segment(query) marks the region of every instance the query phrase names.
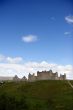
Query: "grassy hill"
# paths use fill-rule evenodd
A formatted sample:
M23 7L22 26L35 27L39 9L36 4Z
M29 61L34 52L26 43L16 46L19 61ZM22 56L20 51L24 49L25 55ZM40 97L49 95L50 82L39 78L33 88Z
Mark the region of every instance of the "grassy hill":
M50 81L45 81L29 82L6 82L2 85L0 85L0 110L72 110L73 108L73 90L69 85L67 81L63 81L49 80ZM73 84L73 81L70 82Z

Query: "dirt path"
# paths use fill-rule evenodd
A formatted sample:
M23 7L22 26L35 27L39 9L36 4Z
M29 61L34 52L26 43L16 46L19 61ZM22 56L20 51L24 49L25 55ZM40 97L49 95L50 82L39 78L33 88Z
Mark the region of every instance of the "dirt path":
M73 88L73 86L70 81L71 80L67 80L67 81L71 88Z

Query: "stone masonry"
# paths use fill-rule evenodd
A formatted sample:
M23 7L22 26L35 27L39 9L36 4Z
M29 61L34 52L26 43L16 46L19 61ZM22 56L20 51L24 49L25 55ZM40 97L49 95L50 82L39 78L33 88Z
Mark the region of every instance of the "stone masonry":
M62 75L61 73L59 77L57 72L53 73L52 70L48 70L50 71L40 71L42 72L37 71L37 73L36 77L34 73L32 74L29 73L28 78L28 80L25 76L21 79L17 77L19 76L16 75L14 76L13 81L27 81L31 82L41 80L66 80L66 74Z

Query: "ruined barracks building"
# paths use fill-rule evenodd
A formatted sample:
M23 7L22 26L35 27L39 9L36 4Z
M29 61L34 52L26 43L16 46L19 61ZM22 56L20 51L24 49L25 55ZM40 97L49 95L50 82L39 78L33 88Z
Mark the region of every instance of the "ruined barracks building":
M51 70L47 71L43 71L41 72L37 71L37 75L36 77L34 73L32 74L29 73L28 78L28 80L25 76L21 79L17 77L19 76L15 75L16 76L12 79L15 81L29 81L29 82L41 80L66 80L66 74L62 75L61 73L59 78L58 75L57 71L56 73L51 72L53 71Z
M21 80L16 74L13 78L13 81L27 81L27 78L24 76Z
M32 81L41 80L66 80L66 74L62 75L61 73L59 78L58 75L57 71L56 73L51 72L53 71L51 70L49 71L43 71L41 72L37 71L37 76L34 75L36 74L31 74L29 73L28 77L28 81Z

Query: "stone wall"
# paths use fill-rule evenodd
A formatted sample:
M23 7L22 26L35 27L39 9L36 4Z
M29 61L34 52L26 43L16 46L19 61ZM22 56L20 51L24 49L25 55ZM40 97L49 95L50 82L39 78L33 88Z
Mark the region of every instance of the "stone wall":
M51 72L53 71L52 70L48 71L43 71L41 72L37 71L37 76L34 75L36 74L32 74L31 76L30 72L28 76L28 81L32 81L41 80L65 80L66 78L66 74L62 75L61 74L59 78L58 75L57 71L56 73Z
M33 72L32 76L29 72L28 79L28 81L33 81L37 80L37 78Z
M53 71L51 70L47 71L40 71L42 72L37 71L37 75L36 77L34 73L32 74L29 73L28 78L28 80L25 76L21 79L17 77L19 76L15 75L15 77L13 79L13 81L27 81L31 82L39 80L66 80L66 74L62 75L61 73L59 78L58 75L57 71L56 73L51 72Z

